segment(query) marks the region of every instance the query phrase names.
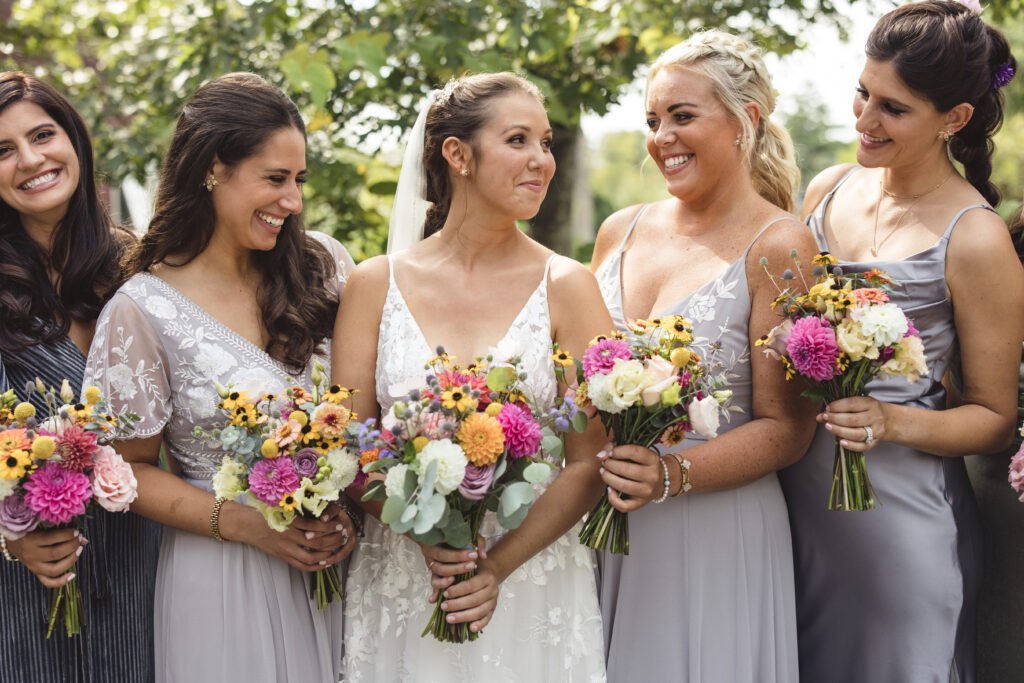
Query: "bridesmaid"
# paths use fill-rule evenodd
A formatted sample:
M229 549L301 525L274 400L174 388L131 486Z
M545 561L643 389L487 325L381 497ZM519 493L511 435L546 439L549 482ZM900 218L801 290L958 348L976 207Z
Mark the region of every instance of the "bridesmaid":
M0 72L0 283L0 391L12 387L24 398L26 385L39 377L48 386L59 387L63 379L80 388L85 368L85 357L101 307L122 281L119 263L123 250L133 242L131 234L112 223L100 201L94 177L92 148L84 122L68 101L47 84L23 73ZM94 507L81 535L71 529L36 531L20 539L4 541L6 561L0 560L0 681L101 681L113 683L145 682L153 679L152 604L160 527L134 514L113 514ZM86 617L81 635L68 639L59 634L47 641L44 637L50 590L73 580L81 582ZM37 393L31 396L39 416L46 417L46 406Z
M155 603L157 680L318 682L337 681L341 636L341 604L319 611L308 595L306 573L339 561L351 551L355 538L348 515L334 508L318 520L298 520L284 533L273 532L255 508L213 497L210 482L224 455L192 432L197 426L211 432L218 424L216 382L256 394L297 384L309 386L311 359L326 356L341 286L354 263L340 244L323 234L304 232L301 220L306 145L304 124L294 104L277 88L253 74L228 74L201 86L180 115L162 172L153 219L132 262L134 273L101 312L85 375L104 389L115 409L127 408L141 416L135 434L118 447L132 464L140 486L135 510L167 526L160 551ZM156 466L160 448L165 446L172 473Z
M990 180L992 136L1002 121L1002 88L1016 69L1005 38L961 3L932 0L902 6L880 18L867 40L865 64L853 104L860 141L856 157L861 167L835 167L820 174L809 186L804 212L821 248L832 252L846 271L885 270L897 284L891 295L919 328L930 372L912 385L901 379L873 381L870 397L849 398L825 406L811 450L801 462L782 474L794 536L801 674L803 680L932 682L975 681L975 614L981 559L978 511L965 471L963 455L1000 451L1010 443L1016 418L1018 366L1024 332L1024 277L1005 226L992 209L1000 195ZM825 512L836 436L851 450L872 452L867 461L880 506L872 511L845 513ZM958 353L964 386L959 406L948 409L943 379ZM960 175L953 161L962 164L966 178Z
M798 680L791 541L786 508L775 470L796 461L806 449L813 431L813 406L799 397L800 386L785 381L781 365L750 349L779 319L769 306L778 294L759 263L764 257L777 271L790 265L793 248L808 262L816 249L808 231L788 212L798 175L788 134L769 119L775 104L771 82L758 49L721 30L698 33L665 52L652 64L647 81L647 150L665 178L671 198L648 206L626 208L608 218L599 233L592 262L606 302L619 328L630 319L679 314L691 320L702 356L727 375L733 394L732 411L716 439L707 443L690 433L678 448L618 447L604 463L604 480L613 506L630 513L631 555L601 554L601 596L609 680L728 681L732 683ZM666 461L671 485L664 489L662 460Z

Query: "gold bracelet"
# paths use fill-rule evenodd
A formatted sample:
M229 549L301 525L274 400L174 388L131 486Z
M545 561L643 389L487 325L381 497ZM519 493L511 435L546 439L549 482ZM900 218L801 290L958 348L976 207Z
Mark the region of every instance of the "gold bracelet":
M19 560L10 553L6 541L7 539L0 533L0 549L4 558L9 562L19 563Z
M688 493L692 488L689 478L689 470L692 464L688 459L682 457L675 453L672 453L673 459L675 459L680 469L680 487L672 497L676 497Z
M211 513L209 525L211 537L220 542L224 542L224 539L221 535L219 526L221 509L226 499L217 495Z

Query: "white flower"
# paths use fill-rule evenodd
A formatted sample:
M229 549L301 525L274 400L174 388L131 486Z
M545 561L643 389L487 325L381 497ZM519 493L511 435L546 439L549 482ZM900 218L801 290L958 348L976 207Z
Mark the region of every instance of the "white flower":
M400 463L391 467L388 471L385 480L385 490L388 497L395 497L404 498L404 483L408 469L408 465Z
M716 437L718 428L720 423L719 404L715 396L707 396L701 399L692 401L688 408L688 415L693 430L699 435L707 439Z
M641 394L644 405L648 407L659 405L662 401L662 392L677 382L677 371L671 362L659 356L649 358L645 373L645 381L646 385Z
M174 320L177 316L177 311L173 304L163 296L153 295L146 298L144 304L147 311L155 317L165 320Z
M234 367L237 363L236 359L225 349L219 345L206 342L202 342L197 345L197 350L194 360L194 365L201 375L208 377L217 377Z
M871 335L866 335L861 324L856 319L848 318L842 320L835 329L837 343L844 353L848 355L851 360L855 362L864 358L877 359L879 355L879 346L875 344Z
M280 388L281 381L266 369L254 367L252 368L241 368L232 375L226 383L231 386L233 391L246 391L250 397L256 397L267 391L275 391ZM212 376L219 376L224 372L225 368L219 368Z
M641 393L646 384L645 368L639 360L630 360L616 359L612 371L607 374L595 374L589 379L588 394L592 403L600 410L613 414L622 412L640 401Z
M492 365L505 364L510 364L513 359L522 358L524 351L520 342L516 339L514 335L510 335L503 339L495 346L489 348L487 355L492 356Z
M346 448L333 448L326 455L327 465L331 468L329 479L332 486L340 491L352 484L359 471L359 457L353 452Z
M219 469L212 479L213 490L217 496L229 500L234 500L245 490L241 478L246 472L245 466L225 456Z
M886 303L854 307L849 314L850 318L860 323L862 333L866 336L871 336L878 346L889 346L901 340L908 330L908 323L902 310L896 304Z
M113 394L120 400L126 401L131 400L136 396L136 389L132 369L124 363L121 363L107 368L106 377Z
M205 420L211 418L217 413L218 397L216 390L212 387L208 385L197 386L189 387L182 392L183 398L191 413L191 417L195 420Z
M448 439L442 439L428 443L418 457L419 464L418 468L420 484L423 483L426 471L431 463L437 462L435 486L436 492L446 495L458 488L465 476L467 459L461 447Z
M130 465L111 447L102 444L94 455L94 465L92 473L92 487L94 498L101 507L110 512L127 512L131 503L137 499L137 481Z
M900 376L905 377L911 383L915 382L928 371L923 345L920 337L910 336L903 339L896 348L893 357L880 367L880 375L894 377Z
M287 530L289 526L295 518L296 514L294 510L285 510L277 506L273 507L269 507L254 497L248 499L248 504L257 509L264 517L269 527L279 532L283 532Z
M4 478L0 478L0 500L4 499L13 493L18 483L17 479L9 480Z
M318 518L324 511L329 503L336 500L340 496L340 491L328 478L316 483L307 477L303 477L301 484L296 494L302 508Z

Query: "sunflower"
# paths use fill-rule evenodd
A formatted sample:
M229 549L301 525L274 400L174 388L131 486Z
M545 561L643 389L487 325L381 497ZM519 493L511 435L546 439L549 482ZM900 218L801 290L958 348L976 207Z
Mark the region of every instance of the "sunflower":
M457 432L456 437L468 460L479 467L486 466L495 463L504 450L504 435L501 424L495 419L483 413L473 413L460 426Z

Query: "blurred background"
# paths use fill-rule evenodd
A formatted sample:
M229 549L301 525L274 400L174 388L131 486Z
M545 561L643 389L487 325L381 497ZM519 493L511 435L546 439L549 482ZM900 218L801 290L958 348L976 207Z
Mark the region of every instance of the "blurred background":
M763 48L779 94L776 116L793 134L805 185L821 169L853 158L856 145L851 104L863 60L862 46L876 18L897 4L881 0L503 0L369 0L300 2L293 0L152 0L103 2L92 0L0 0L0 70L19 69L50 81L69 97L90 124L108 199L115 217L141 231L147 225L156 172L182 104L203 81L228 71L255 71L284 88L300 106L310 130L305 212L307 226L335 235L360 259L382 252L405 136L427 91L462 73L511 69L525 74L546 92L559 170L540 214L524 229L557 250L588 262L597 226L616 208L665 196L664 184L654 164L645 164L643 88L644 67L655 55L698 29L716 27L743 34ZM1017 77L1007 89L1007 118L996 142L995 181L1003 191L1002 216L1020 212L1024 181L1024 78ZM984 8L984 19L1002 29L1024 58L1024 0L994 0Z

